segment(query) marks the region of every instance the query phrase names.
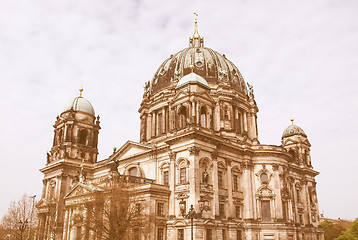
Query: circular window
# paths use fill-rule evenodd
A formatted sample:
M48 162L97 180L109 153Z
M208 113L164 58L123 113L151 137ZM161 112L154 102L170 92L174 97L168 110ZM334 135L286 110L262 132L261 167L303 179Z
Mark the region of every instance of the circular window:
M268 182L268 175L266 173L262 173L260 176L260 179L263 184L267 184Z
M201 66L202 68L203 64L201 61L197 61L199 62L196 62L196 66L200 68Z

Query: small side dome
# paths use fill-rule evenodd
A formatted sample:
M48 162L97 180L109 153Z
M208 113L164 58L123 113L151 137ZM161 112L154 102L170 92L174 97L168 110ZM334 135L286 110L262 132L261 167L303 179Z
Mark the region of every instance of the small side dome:
M67 111L71 110L83 112L90 114L94 116L95 116L95 112L93 107L90 102L86 99L80 96L70 100L65 106L64 108L64 112Z
M281 139L295 135L300 135L306 137L307 137L307 136L303 130L303 129L296 125L295 126L292 122L292 125L291 125L285 129L282 135L282 138Z
M207 82L204 78L197 74L193 72L191 72L180 79L176 87L177 88L178 88L189 83L197 83L206 87L209 88L209 86Z

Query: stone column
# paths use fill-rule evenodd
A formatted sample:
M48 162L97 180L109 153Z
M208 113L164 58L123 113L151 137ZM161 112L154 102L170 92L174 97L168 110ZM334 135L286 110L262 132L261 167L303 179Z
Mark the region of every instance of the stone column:
M276 213L275 214L276 218L283 218L283 209L281 193L281 181L278 170L278 166L277 164L273 164L272 166L273 174L273 184L274 192L276 196L275 203L277 204L274 207ZM286 214L287 216L287 213Z
M228 194L229 206L228 211L229 209L229 214L226 214L226 216L235 218L235 211L233 203L233 191L232 180L231 163L231 159L224 159L226 160L227 170L227 188Z
M172 124L173 120L173 115L172 117L173 112L170 105L168 107L168 131L166 132L170 132L173 128L173 122Z
M201 107L199 103L197 101L196 104L196 121L197 125L199 125L200 127L201 123ZM205 125L207 124L206 122Z
M200 212L197 200L199 199L200 195L200 178L199 167L199 163L198 159L200 151L200 148L196 146L192 146L194 147L189 147L188 150L190 154L189 161L190 161L189 174L189 184L190 184L189 188L190 194L189 199L189 203L188 208L192 203L194 207L196 212Z
M164 105L162 108L162 131L163 132L159 133L159 135L166 132L166 111Z
M172 152L170 152L168 153L170 160L170 167L169 178L170 176L169 184L171 195L170 193L169 206L169 216L175 216L175 193L174 195L175 189L175 184L176 186L175 177L175 167L176 153Z
M63 238L64 240L67 239L68 228L69 222L69 212L68 208L65 212L64 224L63 233Z
M308 188L307 180L305 180L301 182L302 186L302 188L304 195L303 197L304 201L303 201L305 206L306 214L305 213L306 217L305 215L306 220L306 224L311 224L311 213L310 202Z
M148 114L147 123L147 140L149 140L152 136L152 131L151 129L152 125L151 121L152 123L152 118L151 114Z
M214 129L215 131L219 131L220 129L220 120L221 122L220 115L220 110L219 103L216 103L214 113L214 125L213 123Z
M251 170L252 164L248 161L244 163L243 177L243 181L246 185L247 186L243 186L244 209L243 214L243 218L248 219L252 219L254 218L253 207L254 195L253 197L251 178Z
M151 133L152 137L155 137L156 135L156 114L154 111L152 114L152 129L151 127L152 131L152 135Z
M245 112L243 112L243 116L244 130L245 131L247 132L248 131L247 120L247 113Z
M215 149L211 154L213 166L212 175L213 188L214 192L212 208L212 213L214 217L218 215L219 215L219 198L218 179L218 170L217 161L218 153Z
M140 133L140 141L146 141L147 139L146 134L147 136L147 127L146 125L147 121L146 114L143 114L141 117L141 124L140 128L141 126Z

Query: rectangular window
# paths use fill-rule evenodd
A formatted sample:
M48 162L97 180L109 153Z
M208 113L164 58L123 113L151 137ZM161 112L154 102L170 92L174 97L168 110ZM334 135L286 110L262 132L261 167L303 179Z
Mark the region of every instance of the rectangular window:
M241 218L241 210L240 206L236 206L235 208L236 218L239 219Z
M164 214L164 203L157 203L157 215L163 216Z
M224 228L222 231L222 240L226 240L226 231Z
M178 229L178 240L184 240L184 229Z
M164 171L164 174L163 179L164 177L163 181L164 185L169 185L169 171Z
M296 189L296 196L297 202L298 204L301 200L300 199L300 190L298 189Z
M212 240L212 229L207 229L206 232L206 240Z
M218 171L218 186L219 188L223 188L223 172L222 171Z
M157 236L157 240L164 240L164 229L162 228L158 228Z
M182 168L180 168L180 184L186 184L186 168L184 167Z
M282 201L282 206L283 220L287 220L287 202L286 201Z
M242 240L242 231L241 230L237 230L236 234L237 232L237 240Z
M234 191L238 191L238 176L237 175L233 175L233 189Z
M219 204L219 213L220 217L225 217L225 205L223 204Z
M262 200L264 201L261 201L261 207L262 217L262 221L266 222L271 221L270 203L270 201L266 200Z

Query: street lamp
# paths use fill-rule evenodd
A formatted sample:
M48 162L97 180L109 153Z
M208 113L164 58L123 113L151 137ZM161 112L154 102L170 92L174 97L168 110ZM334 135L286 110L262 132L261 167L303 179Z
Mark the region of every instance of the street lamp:
M186 218L191 219L191 240L193 240L193 220L196 216L197 213L196 213L194 208L192 203L191 206L189 210L187 216L186 214Z
M19 223L19 229L21 234L20 237L21 237L20 239L22 240L23 239L22 236L23 238L23 233L25 230L28 223L27 219L24 221L20 220Z
M31 196L30 197L32 200L32 206L30 216L29 230L28 233L28 240L30 240L30 235L32 220L33 211L34 207L34 203L36 195Z

